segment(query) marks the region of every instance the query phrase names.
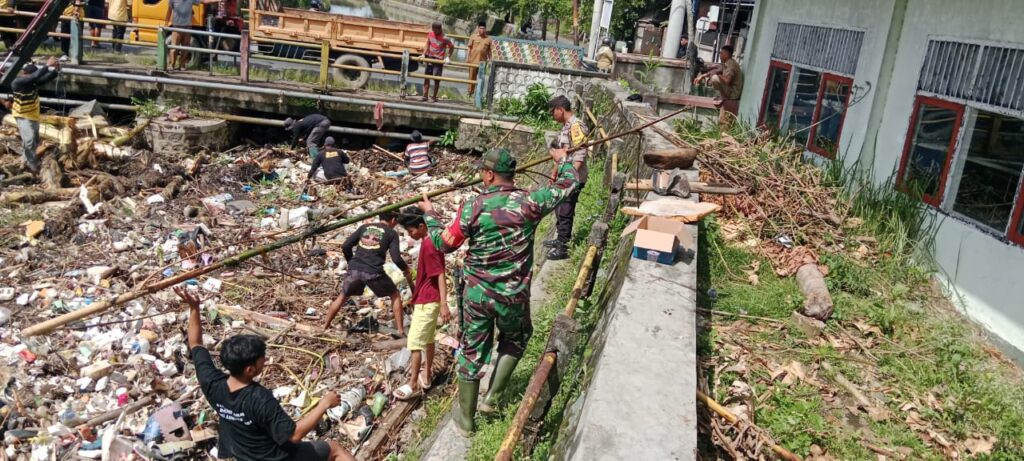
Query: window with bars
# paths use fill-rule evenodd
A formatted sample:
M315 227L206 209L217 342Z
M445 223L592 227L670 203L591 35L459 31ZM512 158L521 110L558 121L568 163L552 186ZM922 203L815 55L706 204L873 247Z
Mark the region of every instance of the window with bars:
M896 182L901 189L919 193L925 202L964 219L1018 244L1024 245L1024 46L930 39L918 83L918 91Z

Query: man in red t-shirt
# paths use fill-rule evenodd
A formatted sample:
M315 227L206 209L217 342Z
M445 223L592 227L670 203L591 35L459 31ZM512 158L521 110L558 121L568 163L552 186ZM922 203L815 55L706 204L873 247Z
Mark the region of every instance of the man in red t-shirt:
M424 390L429 389L433 380L432 367L435 350L435 335L438 318L445 324L450 320L450 312L447 305L447 292L444 257L427 237L428 233L423 216L423 211L416 207L407 207L399 213L398 221L412 238L421 242L412 299L414 309L409 330L407 347L411 352L409 383L401 386L393 392L398 400L407 400L421 396ZM423 351L427 357L422 360Z

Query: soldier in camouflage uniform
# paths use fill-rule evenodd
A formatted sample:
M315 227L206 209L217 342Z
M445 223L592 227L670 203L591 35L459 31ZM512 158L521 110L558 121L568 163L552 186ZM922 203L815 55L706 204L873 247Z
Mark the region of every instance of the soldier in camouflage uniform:
M458 357L459 393L459 409L456 419L460 432L467 436L472 432L482 369L490 361L495 325L500 332L498 336L498 356L488 393L481 404L481 412L493 411L532 333L529 304L534 235L540 220L578 187L577 172L571 162L565 161L564 150L551 149L551 156L559 164L557 180L550 186L531 192L516 188L514 184L516 161L507 149L491 149L483 155L478 168L486 190L473 200L463 204L456 221L446 227L425 197L420 206L425 212L425 220L432 243L446 253L453 252L468 239L469 246L464 262L466 285L463 295L461 351Z
M587 138L584 124L573 114L571 103L567 97L561 95L553 98L548 102L549 109L555 121L563 124L563 128L552 143L552 148L562 150L578 172L580 185L563 201L559 204L555 211L557 239L545 241L544 246L551 248L547 254L547 260L565 260L568 256L567 248L572 236L576 205L579 195L586 183L588 176L588 171L586 162L588 150L577 148L585 143Z

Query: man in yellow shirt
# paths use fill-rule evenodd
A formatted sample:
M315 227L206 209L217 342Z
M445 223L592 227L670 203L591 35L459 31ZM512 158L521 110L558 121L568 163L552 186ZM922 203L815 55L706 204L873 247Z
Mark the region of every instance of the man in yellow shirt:
M129 11L128 0L109 0L107 6L107 16L110 21L122 22L129 23ZM112 37L118 40L124 40L126 30L126 26L120 25L114 25ZM114 42L113 47L114 51L120 52L124 44Z
M476 81L478 76L479 64L491 60L493 41L487 34L486 27L486 22L480 21L478 24L477 33L469 38L467 63L475 66L469 69L469 80ZM469 85L469 93L471 96L475 94L476 86L475 82Z
M62 13L62 16L69 16L81 19L80 7L81 3L77 0L75 0L69 5L68 5ZM70 38L60 38L60 45L63 55L67 57L70 52ZM71 31L71 21L60 21L60 33L70 35Z
M612 48L612 43L610 38L605 38L602 43L602 45L596 53L596 60L599 71L606 73L610 73L613 71L616 57L614 50Z
M13 101L11 112L17 124L22 142L24 159L30 172L35 175L39 173L40 165L36 155L38 140L40 113L40 106L39 87L57 77L60 69L60 62L52 56L42 68L30 63L24 66L19 75L11 84L13 95Z

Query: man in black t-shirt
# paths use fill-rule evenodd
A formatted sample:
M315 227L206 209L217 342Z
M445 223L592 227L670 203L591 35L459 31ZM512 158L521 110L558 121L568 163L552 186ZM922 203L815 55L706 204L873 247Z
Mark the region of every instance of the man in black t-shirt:
M322 144L323 140L331 126L330 119L323 115L318 113L314 113L296 121L292 118L287 118L284 122L284 129L292 133L291 146L293 149L298 147L300 139L305 138L308 151L311 158L315 158L319 148Z
M176 287L175 291L189 306L188 341L200 388L219 418L218 458L233 458L239 461L355 461L354 457L335 441L303 441L304 437L314 429L327 410L340 404L340 398L335 391L327 392L315 407L297 422L291 419L270 391L253 380L264 370L266 345L262 338L254 335L237 335L227 339L221 344L220 359L222 364L231 374L226 374L216 367L209 352L202 344L201 314L199 298L182 287Z
M364 225L346 239L342 246L344 257L348 262L349 270L342 288L342 292L331 305L328 311L324 329L329 328L333 320L350 297L360 296L368 286L376 297L391 297L396 329L401 336L405 336L401 294L383 268L388 252L395 264L404 274L409 287L413 286L412 275L409 266L401 256L398 235L393 229L397 222L397 212L381 213L379 222Z

